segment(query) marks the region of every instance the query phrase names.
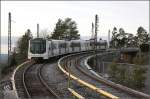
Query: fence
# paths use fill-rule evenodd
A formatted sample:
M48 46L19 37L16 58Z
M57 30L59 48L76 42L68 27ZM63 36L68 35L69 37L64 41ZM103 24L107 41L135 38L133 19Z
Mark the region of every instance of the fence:
M104 76L108 77L109 71L109 66L113 63L111 62L115 59L113 58L118 59L120 58L120 53L118 52L115 52L111 53L106 53L97 55L97 61L96 62L98 63L94 64L94 60L95 60L93 56L90 60L91 62L90 66L91 64L91 67L103 76ZM127 70L125 71L128 71L128 74L126 75L130 75L132 72L133 68L135 64L123 63L115 63L120 69L120 67Z

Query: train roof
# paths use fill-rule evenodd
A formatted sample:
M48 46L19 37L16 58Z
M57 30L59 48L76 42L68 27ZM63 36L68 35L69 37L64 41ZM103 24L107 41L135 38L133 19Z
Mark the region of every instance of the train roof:
M44 38L31 38L33 39L29 39L32 40L47 40Z
M60 40L52 39L49 41L66 41L64 40Z
M35 39L39 40L37 39L41 40L45 40L59 42L77 42L75 43L82 42L91 42L93 40L80 40L82 39L68 41L62 40L52 39L40 38L34 38L30 40L37 40ZM108 41L104 40L100 40L96 42L102 43L106 43Z

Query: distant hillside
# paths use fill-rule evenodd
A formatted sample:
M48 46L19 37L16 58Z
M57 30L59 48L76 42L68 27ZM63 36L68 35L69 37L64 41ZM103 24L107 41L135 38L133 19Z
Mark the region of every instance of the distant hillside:
M6 54L1 54L1 58L0 63L7 63L7 61L8 55Z

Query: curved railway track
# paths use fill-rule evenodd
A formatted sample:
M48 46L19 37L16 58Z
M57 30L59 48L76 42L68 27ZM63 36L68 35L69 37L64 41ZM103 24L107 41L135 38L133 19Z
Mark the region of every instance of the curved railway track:
M37 64L33 62L28 62L30 63L23 65L25 66L21 66L16 70L14 78L15 82L15 86L17 91L18 97L22 99L22 98L43 99L75 99L76 97L82 99L109 99L107 98L116 99L145 99L143 98L138 98L129 93L123 91L118 88L113 87L105 83L104 81L100 80L88 70L89 69L85 67L84 61L88 56L92 55L92 53L83 52L81 53L77 53L62 57L58 62L58 66L57 68L56 60L51 63L47 63Z
M100 73L97 72L92 69L91 66L88 65L88 61L91 57L95 57L93 55L89 56L85 58L84 59L84 64L82 60L82 63L83 65L81 67L83 66L85 71L86 70L88 69L88 70L91 74L92 79L94 76L94 79L104 83L112 87L123 91L124 92L136 97L138 97L140 99L150 99L150 95L147 94L133 89L122 85L120 84L118 84L109 80L110 79L103 78ZM99 55L104 55L109 53L102 53ZM82 71L80 68L79 69Z
M26 65L28 66L23 66L18 69L15 75L15 85L17 90L18 96L18 97L23 98L27 98L38 99L42 98L47 99L60 99L59 96L60 95L57 95L56 91L52 90L47 84L43 78L41 74L41 71L42 67L46 64L37 64L34 63L30 64Z
M74 60L76 55L72 56L74 55L68 55L70 56L66 56L64 57L59 60L58 65L62 72L66 74L68 76L69 76L70 79L74 79L72 80L70 80L69 87L70 87L74 89L81 95L86 99L108 99L106 98L118 99L118 97L113 95L112 94L100 89L101 88L95 87L95 85L91 84L88 82L82 79L83 77L84 79L85 74L82 78L78 77L74 72L73 74L71 70L70 69L71 65L76 65L71 63L73 62L70 62L69 61L72 61L73 58ZM74 85L75 84L79 87L74 87ZM80 73L78 70L76 73L80 74ZM82 54L78 54L78 56L80 55ZM69 64L67 63L69 62L70 63ZM70 67L68 65L71 64L70 65ZM73 72L75 70L74 68Z
M80 57L75 61L77 61L75 67L75 68L92 79L93 79L93 81L97 82L92 84L96 84L94 85L97 86L106 91L113 94L113 95L117 96L121 99L141 99L141 97L137 97L137 96L132 94L128 92L122 91L121 89L113 87L112 86L107 84L108 83L104 83L101 79L98 78L90 72L89 71L86 67L84 63L85 58L87 58L87 55Z
M105 83L100 80L98 80L98 78L91 73L89 71L84 65L84 61L83 61L86 57L90 55L91 54L81 54L77 55L74 55L63 58L60 62L61 67L67 72L71 72L66 75L70 76L69 75L73 75L73 76L77 77L78 79L77 79L77 80L72 77L71 76L70 77L78 82L79 81L78 78L79 80L80 79L94 86L99 89L100 89L105 92L105 94L103 93L100 94L104 97L102 98L113 98L115 97L117 99L117 98L124 99L141 99L141 97L139 98L136 96L127 92L125 92L117 88L112 87ZM86 96L87 95L82 94L85 97L90 99L92 99ZM98 99L99 99L96 94L95 93L95 97ZM97 92L97 90L94 91ZM93 91L92 93L94 93Z

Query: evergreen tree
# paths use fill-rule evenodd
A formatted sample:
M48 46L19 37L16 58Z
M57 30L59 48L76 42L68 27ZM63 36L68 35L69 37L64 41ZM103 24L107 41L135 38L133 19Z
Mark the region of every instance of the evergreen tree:
M53 39L61 39L62 38L65 31L63 21L60 19L58 19L58 23L57 21L56 26L53 33L51 37Z
M70 18L66 18L64 22L64 23L66 30L65 28L66 32L65 30L65 35L66 35L68 40L77 39L79 39L80 35L78 34L77 25L75 21L71 21L73 20Z
M25 33L18 41L18 42L17 46L18 52L24 60L25 58L26 60L28 53L28 47L29 41L32 37L30 29L28 29Z
M79 39L80 37L79 33L78 35L77 25L75 21L71 21L73 20L70 18L66 18L64 21L60 19L58 21L56 24L56 26L53 33L51 37L53 39L68 39L66 40Z
M127 45L127 32L126 34L123 28L121 28L120 27L119 32L117 35L117 45L119 48L124 47Z
M114 27L112 33L112 38L110 43L113 48L116 48L117 46L117 29L118 28Z
M147 32L144 28L140 26L137 31L137 35L138 39L137 40L138 45L144 44L149 42L147 41L150 41L150 37L149 39L148 34Z
M11 59L10 66L13 66L17 65L16 56L16 50L14 49L13 53L12 51Z

